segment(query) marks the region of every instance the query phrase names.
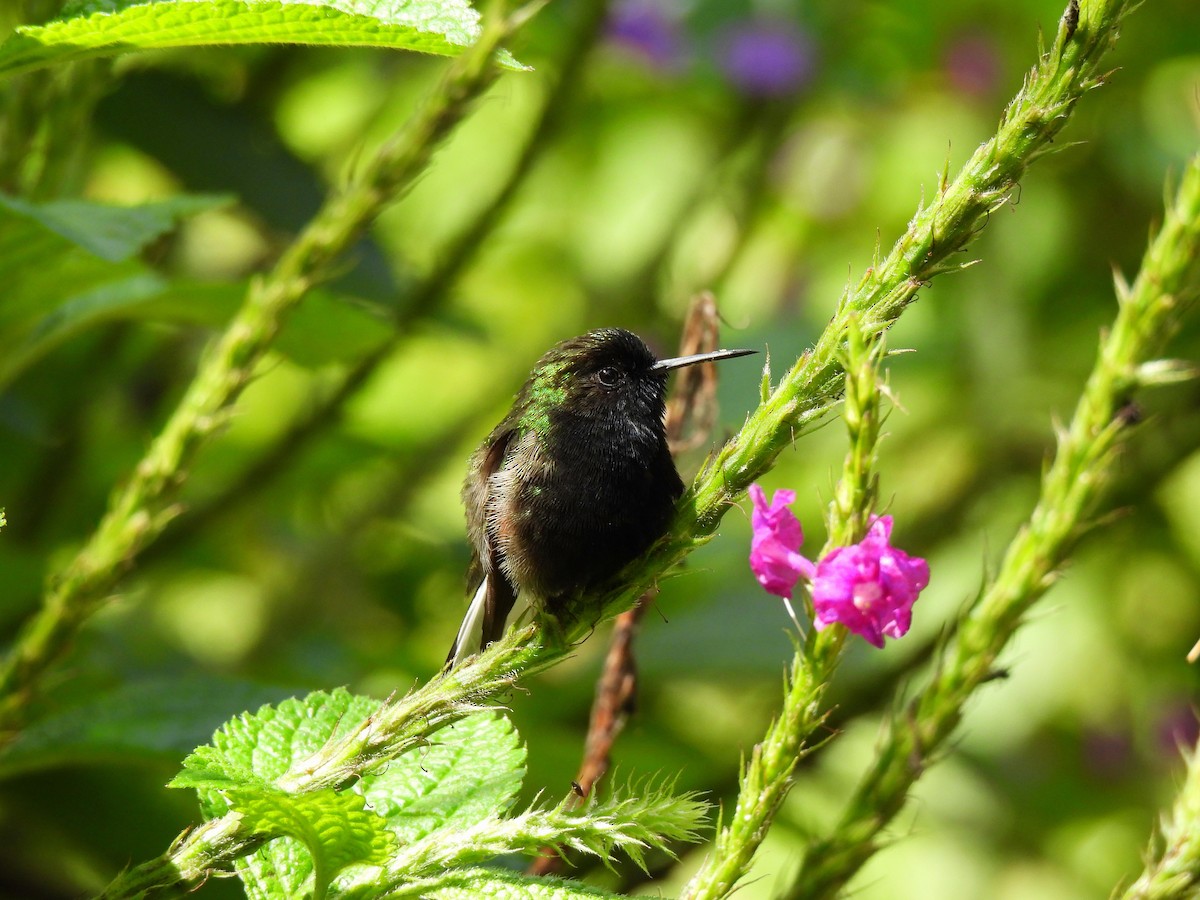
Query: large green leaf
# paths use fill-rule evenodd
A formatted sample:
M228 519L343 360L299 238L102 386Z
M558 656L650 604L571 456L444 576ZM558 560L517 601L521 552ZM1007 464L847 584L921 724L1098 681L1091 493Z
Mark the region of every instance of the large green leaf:
M372 806L389 820L389 826L404 843L412 842L439 828L464 828L490 815L499 815L511 807L521 786L524 773L525 749L509 720L494 714L480 714L459 721L437 732L429 746L402 756L377 775L364 780L364 793Z
M185 195L134 205L121 206L80 200L60 200L37 205L14 197L0 195L0 205L9 213L39 224L104 260L118 262L130 259L158 237L170 231L184 218L231 203L235 199L227 195Z
M132 206L119 206L74 200L35 204L0 195L0 284L6 286L0 298L0 389L69 337L100 322L129 318L223 327L245 299L247 283L203 283L171 281L146 267L136 255L153 241L172 230L184 217L228 203L229 197L212 195L183 196ZM276 344L280 352L302 365L313 366L356 357L387 340L393 327L371 307L315 290L292 316Z
M256 833L282 839L239 861L238 870L251 896L275 897L322 896L337 874L351 865L384 866L397 843L380 815L368 808L363 797L355 792L326 790L297 794L254 788L227 791L225 797L230 807L242 815L244 824ZM294 842L302 843L308 859L296 856ZM305 890L310 874L314 880L313 890ZM282 865L278 850L286 854L287 862Z
M284 701L234 718L215 733L212 742L193 751L170 786L197 788L205 815L212 818L233 810L243 814L252 828L273 839L237 865L250 898L299 896L310 890L310 878L325 886L341 869L354 864L380 864L388 847L418 840L441 828L462 828L509 809L524 777L524 749L509 721L491 712L471 716L437 732L428 745L413 750L374 773L366 773L345 791L284 794L273 784L296 763L316 752L331 738L355 727L378 708L378 702L340 690Z
M382 47L453 56L474 41L480 32L480 15L464 0L86 0L69 5L62 17L42 25L22 25L0 48L0 77L62 62L148 49L263 43ZM501 62L517 68L510 57L502 55Z

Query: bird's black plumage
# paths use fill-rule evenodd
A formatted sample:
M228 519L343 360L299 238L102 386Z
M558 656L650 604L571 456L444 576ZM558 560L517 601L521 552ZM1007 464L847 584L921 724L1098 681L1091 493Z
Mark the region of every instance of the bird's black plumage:
M510 410L473 455L462 492L473 559L467 579L473 601L447 661L456 662L501 637L518 603L561 615L565 603L605 581L646 550L666 529L683 486L672 460L663 425L667 372L674 367L753 351L724 351L676 360L658 361L640 337L621 329L602 329L559 343L538 361Z

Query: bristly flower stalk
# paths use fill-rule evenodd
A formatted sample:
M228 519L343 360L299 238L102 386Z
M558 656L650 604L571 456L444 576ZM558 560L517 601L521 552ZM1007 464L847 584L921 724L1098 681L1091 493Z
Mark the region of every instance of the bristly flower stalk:
M880 366L885 344L865 333L856 317L851 316L848 324L846 345L842 363L847 374L842 415L848 431L849 450L827 514L827 543L825 551L854 544L866 535L878 495L878 477L875 471L877 443L882 422L880 396Z
M916 212L907 229L884 259L869 269L848 293L811 351L801 357L739 431L699 475L681 501L672 529L655 550L629 569L603 602L612 614L627 607L673 565L712 536L723 516L796 438L833 408L841 396L844 372L840 360L854 317L865 334L872 335L888 329L933 277L972 265L955 258L986 225L989 215L1004 204L1032 161L1055 148L1053 143L1082 95L1104 83L1103 57L1116 40L1119 25L1134 6L1133 0L1071 0L1051 47L1044 52L1004 114L996 135L978 148L956 177ZM580 637L588 630L582 626L571 636Z
M931 681L914 703L890 717L874 763L861 781L832 835L810 843L805 861L788 896L796 898L834 897L882 842L881 832L905 803L913 783L942 748L960 721L966 701L994 672L997 659L1031 607L1048 589L1076 539L1092 520L1093 511L1110 480L1119 445L1129 430L1129 418L1119 414L1133 390L1176 379L1179 367L1153 360L1176 330L1179 311L1200 292L1200 155L1191 160L1160 232L1149 245L1134 285L1125 290L1118 281L1119 310L1111 330L1102 340L1098 358L1069 426L1059 432L1056 456L1043 476L1040 500L1025 527L1012 542L994 579L958 624L954 637L940 655Z
M1187 768L1185 781L1181 786L1173 807L1162 822L1161 833L1155 836L1147 853L1145 869L1138 879L1121 894L1122 900L1184 900L1195 897L1200 885L1200 749L1194 748L1185 752Z
M790 789L796 765L811 749L809 739L827 715L822 696L841 656L847 631L838 625L819 632L810 628L803 645L798 640L787 682L783 709L743 766L735 809L723 822L709 856L682 893L685 900L727 897L748 871L753 857ZM829 538L826 553L839 541L854 542L864 536L878 488L874 465L880 422L880 384L881 340L858 329L857 320L851 316L844 357L846 407L844 416L850 446L828 515ZM812 603L807 604L811 621Z
M26 624L0 668L0 735L20 727L29 698L42 674L58 658L79 628L100 606L121 575L179 512L175 499L200 446L220 428L290 313L311 288L335 275L338 258L370 222L413 183L440 144L497 74L493 55L511 30L504 3L496 2L484 18L480 38L452 62L440 86L405 127L382 146L324 205L285 251L271 271L252 282L244 302L224 332L206 352L184 396L128 480L112 493L106 514L71 562L50 578L40 611Z

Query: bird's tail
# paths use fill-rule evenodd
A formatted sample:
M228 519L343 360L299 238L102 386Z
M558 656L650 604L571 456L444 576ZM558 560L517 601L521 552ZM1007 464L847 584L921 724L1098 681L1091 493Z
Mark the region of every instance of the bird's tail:
M488 575L482 579L472 599L446 661L447 667L455 667L467 658L482 651L488 645L502 636L509 628L527 621L535 605L525 592L516 592L512 599L502 603L496 603L497 598L489 596L489 579L494 576ZM508 587L505 579L503 587ZM507 595L507 590L500 593ZM507 606L502 610L499 606Z
M480 580L479 586L472 599L446 661L448 667L456 666L465 659L481 650L487 612L487 577Z

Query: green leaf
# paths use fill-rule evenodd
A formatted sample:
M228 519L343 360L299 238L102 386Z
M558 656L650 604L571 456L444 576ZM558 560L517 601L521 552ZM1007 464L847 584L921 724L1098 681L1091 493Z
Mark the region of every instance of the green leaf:
M31 723L0 751L0 778L30 771L113 760L125 763L135 760L175 760L206 737L234 711L282 697L284 690L226 678L206 677L188 677L151 680L119 688Z
M168 784L172 787L223 790L249 785L269 786L287 771L295 761L309 756L335 735L341 734L358 724L378 706L379 702L338 689L331 692L315 692L302 699L290 698L274 706L263 706L255 713L245 713L229 721L215 733L210 744L198 748L185 759L183 771ZM223 812L222 804L218 801L216 815ZM205 814L213 814L209 807Z
M6 385L61 343L97 323L130 317L222 327L244 300L246 283L208 284L169 281L139 262L135 256L152 242L176 227L183 218L230 202L230 197L217 195L181 196L134 206L119 206L81 201L63 201L35 204L0 195L0 282L6 286L0 304L0 388ZM356 357L387 340L393 326L364 305L316 290L291 318L278 340L278 350L302 365L314 366Z
M511 723L501 716L488 713L468 717L438 731L428 747L401 756L380 773L363 779L364 793L375 810L388 819L389 825L403 843L410 843L440 828L465 828L490 815L497 815L511 808L524 778L525 749Z
M495 869L471 868L456 874L440 887L430 890L425 896L433 900L475 900L479 898L496 898L500 900L588 900L595 898L622 898L626 896L575 882L557 878L531 877Z
M69 5L61 18L42 25L17 27L16 33L0 46L0 77L62 62L148 49L260 43L382 47L453 56L474 41L480 32L480 15L464 0L185 0L86 0ZM499 62L513 68L521 67L503 53Z
M264 896L299 896L310 893L322 896L335 876L351 865L385 866L398 842L378 814L367 808L363 797L352 791L336 792L330 789L298 794L253 788L226 791L224 797L231 809L241 814L245 825L254 832L274 838L292 838L302 843L308 852L307 858L293 859L292 848L267 845L243 861L238 870L244 882L253 883ZM303 887L312 874L315 888L306 892ZM278 849L288 855L287 865L281 866Z
M273 839L235 867L251 898L303 896L314 892L305 886L312 875L323 889L340 869L330 872L324 865L327 851L316 835L328 826L336 843L340 828L353 829L352 821L339 819L333 801L317 799L314 807L300 794L286 795L272 785L295 761L310 756L333 736L357 725L378 706L379 702L340 690L312 693L303 699L291 698L236 717L217 730L210 744L198 748L185 759L183 770L167 786L197 788L205 818L217 818L232 809L251 817L251 824ZM364 797L355 791L324 791L312 792L311 796L348 797L341 809L364 809ZM371 812L381 829L385 820ZM285 831L280 825L290 818L294 819ZM318 818L301 822L309 812Z
M0 195L0 284L6 286L0 301L0 387L6 384L55 346L92 323L119 315L164 291L167 282L135 259L137 252L175 227L183 217L227 203L227 196L186 196L135 206L118 206L80 201L62 201L36 205Z
M457 830L501 813L511 807L523 780L525 751L509 721L491 712L470 716L438 731L428 745L411 750L375 773L365 773L348 791L313 791L312 797L328 797L309 807L309 793L285 794L273 784L297 762L308 758L329 740L354 728L378 708L378 702L340 689L287 700L231 719L214 734L212 742L193 751L170 786L197 788L205 816L212 818L233 810L243 814L253 829L274 838L237 866L251 898L304 895L310 874L315 873L316 885L326 884L351 863L377 864L381 854L402 843L407 845L439 829ZM380 841L379 828L388 834L386 849ZM342 833L348 830L357 835L352 841Z
M227 195L186 195L135 205L123 206L76 200L65 200L36 204L0 194L0 207L15 215L21 216L38 223L101 258L113 262L127 260L145 248L150 242L173 229L184 218L232 203L234 198Z

